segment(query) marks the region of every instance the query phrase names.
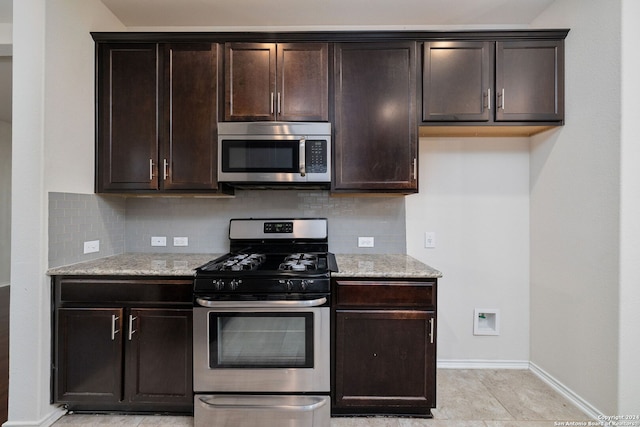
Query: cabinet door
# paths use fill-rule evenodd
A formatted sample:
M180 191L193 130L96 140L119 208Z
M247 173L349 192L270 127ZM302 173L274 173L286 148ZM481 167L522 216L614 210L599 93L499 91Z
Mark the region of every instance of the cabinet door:
M564 40L554 41L513 41L496 43L496 94L497 100L496 121L562 121L564 117Z
M277 70L276 99L277 119L283 121L328 121L328 43L290 43L277 45Z
M95 308L89 309L63 308L57 310L57 328L55 334L54 389L54 399L56 403L92 401L90 402L108 403L121 401L122 395L122 359L123 309Z
M275 120L276 45L267 43L225 43L225 120L230 121Z
M127 363L125 376L126 394L130 402L142 402L193 405L192 370L192 309L131 309L127 318L128 324L126 342Z
M435 407L435 313L430 311L396 310L338 310L336 311L335 350L335 412L345 414L386 413L430 415L430 408Z
M217 132L217 72L218 60L216 44L201 43L199 44L170 44L164 46L163 107L163 136L161 166L163 189L168 190L217 189L216 168Z
M423 81L423 121L489 121L491 108L491 89L493 65L491 61L493 44L489 42L428 42L424 44Z
M417 192L417 128L416 105L416 42L400 42L396 43L346 43L336 45L335 76L335 174L333 189L337 191Z
M158 124L157 120L158 102L157 86L158 80L157 64L158 63L157 44L103 44L99 46L98 65L98 134L97 191L158 189Z

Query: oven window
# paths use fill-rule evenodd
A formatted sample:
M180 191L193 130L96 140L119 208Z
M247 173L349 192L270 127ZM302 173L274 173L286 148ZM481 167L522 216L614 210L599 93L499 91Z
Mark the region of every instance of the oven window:
M245 313L235 312L231 313L209 312L209 364L211 368L313 368L313 313L309 312L301 313Z
M299 142L287 140L222 140L222 161L223 171L228 172L296 172L299 167L298 163L299 151Z

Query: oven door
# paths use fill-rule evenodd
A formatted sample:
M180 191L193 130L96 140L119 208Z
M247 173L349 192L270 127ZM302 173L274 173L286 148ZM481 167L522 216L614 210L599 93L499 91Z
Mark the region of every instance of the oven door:
M309 392L324 393L330 391L330 345L329 308L326 296L312 300L262 301L217 301L198 298L194 311L194 368L194 389L196 393L209 392L251 392L292 393Z

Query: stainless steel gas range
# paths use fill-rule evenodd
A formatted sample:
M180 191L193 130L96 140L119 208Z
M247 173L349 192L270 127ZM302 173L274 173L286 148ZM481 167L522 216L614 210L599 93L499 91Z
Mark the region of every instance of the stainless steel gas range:
M330 418L330 273L337 270L335 258L328 250L328 225L326 219L306 218L302 219L231 219L230 224L230 253L197 268L194 286L194 426L218 426L251 427L255 426L328 427Z

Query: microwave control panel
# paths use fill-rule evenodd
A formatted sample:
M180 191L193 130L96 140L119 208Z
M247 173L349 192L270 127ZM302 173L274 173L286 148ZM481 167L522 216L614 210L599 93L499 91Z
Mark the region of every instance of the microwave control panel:
M305 149L306 163L306 173L327 173L327 140L307 140Z

